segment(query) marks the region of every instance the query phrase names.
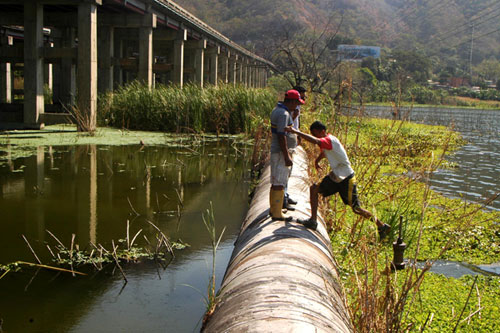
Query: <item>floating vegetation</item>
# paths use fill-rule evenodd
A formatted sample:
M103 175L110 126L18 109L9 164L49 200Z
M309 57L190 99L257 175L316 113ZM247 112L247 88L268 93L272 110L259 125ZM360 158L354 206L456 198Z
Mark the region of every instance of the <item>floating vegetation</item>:
M93 267L97 271L101 271L108 265L114 263L122 273L126 282L126 277L120 265L124 263L136 263L142 260L154 260L164 265L168 265L175 256L174 251L182 250L190 246L180 240L176 241L171 241L153 222L147 221L156 231L155 238L150 240L144 235L142 235L147 246L139 246L135 244L142 233L142 228L132 237L129 233L129 221L127 221L127 231L126 238L120 240L115 244L114 240L111 241L111 248L105 248L101 243L95 244L90 242L91 250L81 250L79 244L75 243L75 234L72 234L71 244L65 246L50 230L45 230L55 242L56 244L52 246L47 243L45 245L52 258L53 265L46 265L42 263L24 235L22 236L33 255L38 263L36 264L23 261L18 261L5 265L0 265L0 279L11 272L20 272L23 266L28 266L81 275L86 275L74 269Z
M500 235L497 231L500 213L484 210L499 194L489 198L481 205L448 198L430 189L429 180L435 170L454 166L446 161L445 156L464 143L459 134L443 127L422 125L402 121L364 118L356 116L346 116L337 111L342 109L331 100L312 97L304 111L302 119L304 126L319 118L326 123L329 132L337 136L346 148L356 173L358 188L364 206L371 209L381 220L392 225L392 230L397 230L398 215L404 215L403 237L407 247L405 257L412 261L427 261L421 269L409 264L405 271L389 274L393 251L391 241L395 240L394 231L388 238L389 242L376 242L376 229L374 223L359 218L334 195L320 204L322 214L330 224L333 251L340 268L353 325L358 332L455 331L499 331L497 298L500 291L500 279L496 277L478 277L476 283L470 276L457 279L427 273L435 260L445 259L475 264L500 262ZM320 181L320 176L311 164L310 173L314 181ZM313 161L317 153L315 147L305 145ZM307 112L310 107L316 112Z

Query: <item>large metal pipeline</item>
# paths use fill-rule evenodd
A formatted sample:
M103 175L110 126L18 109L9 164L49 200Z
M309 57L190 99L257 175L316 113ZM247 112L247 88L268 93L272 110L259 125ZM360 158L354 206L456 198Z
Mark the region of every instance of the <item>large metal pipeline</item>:
M318 227L316 231L312 231L295 222L272 221L269 215L270 168L266 167L257 188L248 213L243 223L224 277L213 314L208 319L202 332L353 332L338 276L336 265L332 255L330 241L323 219L318 215ZM294 165L290 179L288 192L298 203L295 211L286 213L297 218L307 218L310 214L306 152L299 146L294 156Z

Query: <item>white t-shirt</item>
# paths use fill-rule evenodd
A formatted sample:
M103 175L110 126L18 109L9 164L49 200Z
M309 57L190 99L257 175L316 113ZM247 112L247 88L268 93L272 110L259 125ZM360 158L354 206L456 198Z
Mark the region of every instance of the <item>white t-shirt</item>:
M320 139L320 147L325 154L329 162L331 168L335 175L340 181L344 179L354 173L354 171L351 166L349 159L345 150L343 146L340 142L335 136L329 134L325 137Z
M298 130L299 128L299 126L300 122L299 124L300 112L300 106L297 106L296 110L298 111L298 114L296 118L294 119L293 120L293 128Z

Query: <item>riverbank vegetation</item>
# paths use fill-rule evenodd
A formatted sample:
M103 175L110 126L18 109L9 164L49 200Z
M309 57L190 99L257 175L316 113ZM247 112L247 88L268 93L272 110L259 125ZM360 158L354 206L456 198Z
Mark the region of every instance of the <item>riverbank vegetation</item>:
M108 126L131 130L159 131L177 133L214 133L218 134L231 133L243 133L255 128L268 116L268 111L273 108L277 98L274 92L268 89L248 89L243 86L224 85L214 86L210 85L202 89L194 85L186 85L182 90L175 86L165 86L161 85L152 90L137 81L119 88L114 94L102 95L99 100L98 122L100 126Z
M343 116L338 111L338 104L327 98L311 98L302 116L303 130L316 118L326 122L329 132L337 136L345 146L355 170L361 201L365 207L375 212L381 220L392 225L392 232L387 242L378 243L375 223L358 218L336 195L322 203L321 209L330 229L333 249L339 265L353 323L358 332L449 331L494 331L499 329L497 300L500 292L500 277L481 276L475 281L469 275L459 279L429 273L432 262L441 259L477 264L500 262L500 236L495 225L500 219L500 213L485 210L488 200L482 205L466 203L458 199L447 198L431 190L428 183L431 173L439 168L452 167L443 157L463 143L458 134L443 127L428 126L398 121ZM404 255L408 260L406 270L391 274L392 243L397 237L399 216L403 216L403 239L408 247ZM318 182L323 175L318 174L311 163L311 178ZM316 155L315 147L306 146L311 157Z

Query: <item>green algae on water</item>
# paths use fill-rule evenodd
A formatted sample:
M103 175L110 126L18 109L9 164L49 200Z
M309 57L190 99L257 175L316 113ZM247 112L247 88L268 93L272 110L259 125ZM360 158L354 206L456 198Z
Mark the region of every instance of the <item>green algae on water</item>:
M231 139L238 140L244 137L241 135L214 135L210 134L196 135L163 133L163 132L138 131L124 130L105 127L101 127L97 129L94 135L78 132L75 125L50 125L41 130L17 130L0 132L0 165L18 158L28 157L36 154L38 147L49 146L98 145L118 146L119 145L143 145L152 146L157 145L175 147L181 147L190 146L204 142L211 142L223 139Z

